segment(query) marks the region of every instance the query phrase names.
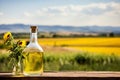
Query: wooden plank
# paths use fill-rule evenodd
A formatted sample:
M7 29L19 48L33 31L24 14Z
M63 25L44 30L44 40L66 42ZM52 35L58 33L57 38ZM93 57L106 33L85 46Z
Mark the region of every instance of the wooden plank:
M5 80L120 80L120 72L44 72L43 75L39 76L22 76L24 75L16 76L12 76L12 74L10 73L0 73L0 80L4 79Z

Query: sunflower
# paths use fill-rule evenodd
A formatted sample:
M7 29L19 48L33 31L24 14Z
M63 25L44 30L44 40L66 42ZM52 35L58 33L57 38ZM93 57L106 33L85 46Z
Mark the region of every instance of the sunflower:
M3 38L5 42L12 37L12 36L11 32L6 32L3 37Z
M22 40L19 40L17 43L19 46L24 47L26 46L26 41Z

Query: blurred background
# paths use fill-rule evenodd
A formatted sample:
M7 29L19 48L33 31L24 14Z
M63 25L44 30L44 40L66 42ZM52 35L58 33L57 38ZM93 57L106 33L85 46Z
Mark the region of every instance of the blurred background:
M11 64L9 64L9 60L7 58L9 54L4 45L3 38L3 34L8 31L10 31L14 37L15 41L22 40L29 41L30 35L30 26L33 25L38 26L38 41L44 50L44 71L120 71L120 0L0 0L0 72L8 72L12 71Z

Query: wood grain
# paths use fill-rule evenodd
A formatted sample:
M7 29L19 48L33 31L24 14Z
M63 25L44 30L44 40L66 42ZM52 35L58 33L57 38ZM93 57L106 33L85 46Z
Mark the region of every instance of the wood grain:
M14 76L10 73L0 73L0 80L120 80L120 72L44 72L43 75L39 76L25 76L21 75L17 76Z

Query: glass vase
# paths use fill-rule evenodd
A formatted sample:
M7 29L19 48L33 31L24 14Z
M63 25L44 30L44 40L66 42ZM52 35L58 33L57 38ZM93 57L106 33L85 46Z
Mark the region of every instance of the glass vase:
M15 76L18 75L22 75L23 73L23 68L22 61L19 60L19 61L14 64L13 68L13 72L11 73Z

